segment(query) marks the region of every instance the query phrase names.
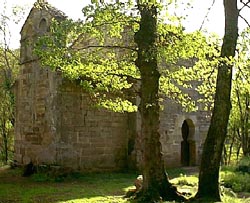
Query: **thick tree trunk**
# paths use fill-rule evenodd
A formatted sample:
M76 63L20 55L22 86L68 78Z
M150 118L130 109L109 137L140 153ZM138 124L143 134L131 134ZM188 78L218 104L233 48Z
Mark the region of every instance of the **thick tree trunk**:
M207 137L204 144L199 176L199 184L198 191L195 198L200 199L209 199L215 201L220 201L219 178L219 170L223 147L227 132L227 126L230 112L231 108L230 95L231 91L232 69L232 65L226 64L225 62L221 62L218 68L217 82L214 106L213 114L211 119L211 123L209 128ZM235 56L235 51L237 42L238 34L238 17L237 0L224 0L225 18L225 33L221 52L221 56L227 58Z
M156 31L157 15L157 11L156 7L145 4L143 5L139 5L139 9L141 14L140 29L135 35L135 41L138 46L138 57L136 61L136 64L141 73L141 102L139 108L142 123L141 127L143 163L142 162L143 178L143 185L142 190L138 193L138 197L144 202L148 202L148 203L156 201L160 199L169 200L184 200L178 193L175 187L173 187L169 181L164 169L164 165L162 157L161 148L159 129L159 112L160 110L158 100L159 81L160 75L158 71L157 60L157 50L155 45L157 36Z

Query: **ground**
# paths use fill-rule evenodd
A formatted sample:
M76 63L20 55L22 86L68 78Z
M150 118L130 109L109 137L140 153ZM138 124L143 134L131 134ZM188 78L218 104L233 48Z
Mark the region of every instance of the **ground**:
M27 178L21 176L22 172L20 169L10 169L5 167L0 169L0 203L121 203L130 202L123 196L128 189L133 188L133 183L138 174L134 173L106 173L84 174L75 173L67 177L56 178L47 176L44 174L36 174ZM178 186L178 190L185 193L188 197L196 192L198 178L197 180L198 168L179 168L168 170L171 181ZM241 198L242 199L234 197L235 194L225 190L228 194L223 196L223 202L228 203L250 203L250 198L246 198L250 193L240 194Z
M94 174L82 175L79 177L69 177L63 181L59 179L55 180L49 179L42 175L37 175L27 178L21 176L21 170L1 169L0 174L0 203L53 203L72 202L76 203L80 202L89 203L125 202L126 201L123 197L125 190L131 185L137 176L134 174L123 174L119 173L111 174Z

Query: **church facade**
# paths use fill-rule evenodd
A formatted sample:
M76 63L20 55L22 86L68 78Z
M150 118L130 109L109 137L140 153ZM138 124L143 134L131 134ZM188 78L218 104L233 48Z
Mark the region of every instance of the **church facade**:
M19 165L23 165L28 164L31 160L34 164L38 164L58 165L84 171L112 171L137 167L141 157L139 134L140 134L140 117L139 113L117 113L98 108L94 108L91 104L91 100L81 87L76 84L65 79L61 76L60 72L53 72L48 68L42 68L38 58L33 54L32 50L36 39L45 32L49 31L49 25L52 18L62 21L65 17L62 12L51 6L46 3L41 3L37 2L31 10L21 30L21 53L20 62L21 66L15 89L16 101L15 146L15 159ZM198 165L201 157L202 147L208 128L210 120L210 112L200 111L189 113L183 112L181 106L170 100L163 101L164 109L160 114L160 131L163 156L166 167L189 166Z

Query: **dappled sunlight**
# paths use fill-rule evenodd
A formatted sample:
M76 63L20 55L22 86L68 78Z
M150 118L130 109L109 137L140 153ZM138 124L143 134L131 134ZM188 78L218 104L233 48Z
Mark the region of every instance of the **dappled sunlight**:
M124 194L130 190L135 190L136 188L137 187L130 185L132 186L128 186L128 187L121 189L123 190Z
M176 178L170 180L171 183L175 185L186 185L193 186L198 185L198 178L195 176L188 176L180 174L180 177Z
M66 201L59 201L55 203L118 203L116 202L123 203L128 201L121 196L104 196L106 197L101 196L97 196L97 197L86 198L74 199Z
M195 195L197 191L198 185L198 177L196 176L191 175L189 176L181 174L180 175L180 176L176 178L171 179L170 182L177 187L178 192L179 192L184 195L188 198L189 198Z
M245 199L240 199L236 197L232 197L225 195L226 196L222 196L222 202L225 203L249 203L250 201L250 199L249 198Z
M56 203L129 203L128 199L124 198L126 192L135 188L133 184L138 174L122 173L113 173L91 174L79 174L79 177L67 179L59 183L52 180L47 181L37 182L34 177L26 178L21 177L22 170L18 169L0 168L0 201L7 202L33 202ZM170 180L173 184L177 186L179 192L183 193L188 198L196 193L198 181L197 174L193 175L193 174L181 168L179 169L168 170L170 177L177 177ZM222 187L222 199L223 203L250 203L250 193L244 192L238 192L240 193L233 192L231 188ZM238 179L243 183L243 174L236 172L233 170L223 170L221 173L221 181L225 182L226 179L235 187ZM249 183L247 174L245 174L244 179L246 179L245 183ZM167 203L171 202L163 202Z

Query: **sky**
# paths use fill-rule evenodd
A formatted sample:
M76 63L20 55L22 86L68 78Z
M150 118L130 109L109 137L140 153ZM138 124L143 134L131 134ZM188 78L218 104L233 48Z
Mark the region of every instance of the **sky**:
M199 29L208 11L212 4L213 0L193 0L192 4L193 8L183 12L183 16L187 14L187 19L184 25L187 31L193 31ZM222 37L224 33L224 17L223 0L216 0L212 8L209 13L208 17L204 23L203 28L205 28L210 32L218 33L217 34ZM90 3L91 0L48 0L49 3L60 10L62 10L68 16L73 19L77 19L82 17L81 9L85 6ZM17 48L19 44L20 35L19 33L26 17L28 14L27 12L25 18L21 20L19 24L11 24L11 32L12 36L11 43L11 47ZM28 11L29 11L36 0L7 0L8 7L15 5L26 6ZM247 14L250 13L250 9L245 13L248 18L250 23L250 15ZM242 28L244 23L240 22ZM0 12L2 12L1 9L0 7ZM4 0L0 0L0 2Z

